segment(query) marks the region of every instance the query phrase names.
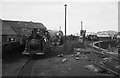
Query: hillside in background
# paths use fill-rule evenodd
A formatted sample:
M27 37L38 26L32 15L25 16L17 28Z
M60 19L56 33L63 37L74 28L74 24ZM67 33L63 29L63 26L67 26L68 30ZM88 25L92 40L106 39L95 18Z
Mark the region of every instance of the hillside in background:
M111 30L110 30L106 31L101 31L97 32L97 34L101 33L105 33L109 35L115 35L119 32Z
M112 37L118 34L118 32L117 31L109 30L107 31L99 31L95 33L96 32L86 32L86 36L89 35L94 35L101 36Z
M117 31L110 30L106 31L100 31L95 34L99 36L102 35L109 37L109 36L112 37L118 34L118 32Z

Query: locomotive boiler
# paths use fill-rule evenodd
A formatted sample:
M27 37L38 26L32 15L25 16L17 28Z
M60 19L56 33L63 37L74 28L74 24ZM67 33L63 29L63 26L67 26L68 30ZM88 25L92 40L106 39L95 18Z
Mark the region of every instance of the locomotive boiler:
M48 52L46 51L53 46L54 46L53 43L58 43L59 41L59 44L61 40L62 42L62 36L57 34L55 34L52 36L51 36L49 31L46 30L38 32L38 30L37 29L33 29L32 33L28 38L25 43L25 49L23 53L23 54L30 55L35 55L33 54L38 55L44 55ZM56 42L54 41L56 38Z

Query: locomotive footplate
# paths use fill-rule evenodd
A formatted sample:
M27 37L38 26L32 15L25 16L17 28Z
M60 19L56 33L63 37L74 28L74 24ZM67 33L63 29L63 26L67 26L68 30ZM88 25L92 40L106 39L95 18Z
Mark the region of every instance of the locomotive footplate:
M45 51L42 51L42 52L39 50L33 51L29 51L25 50L22 54L31 55L35 55L33 54L40 55L44 55L45 53Z

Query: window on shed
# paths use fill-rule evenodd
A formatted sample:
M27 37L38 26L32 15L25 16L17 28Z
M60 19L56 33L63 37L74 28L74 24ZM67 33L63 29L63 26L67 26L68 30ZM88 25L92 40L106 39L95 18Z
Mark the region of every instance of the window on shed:
M15 37L9 37L8 35L7 40L9 42L16 42L16 41Z

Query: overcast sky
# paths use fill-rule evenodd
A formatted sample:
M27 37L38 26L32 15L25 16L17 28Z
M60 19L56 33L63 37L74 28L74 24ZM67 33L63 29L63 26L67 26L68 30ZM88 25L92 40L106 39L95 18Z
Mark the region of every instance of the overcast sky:
M83 28L88 32L94 32L108 30L113 30L118 31L118 3L117 1L113 1L99 2L95 1L91 2L85 1L69 2L59 1L53 0L52 2L44 1L46 2L34 1L33 2L29 1L24 2L20 0L20 3L18 0L18 2L13 0L12 2L5 0L4 2L0 3L1 7L2 6L0 14L1 13L2 13L0 16L1 19L12 20L28 21L39 22L44 24L48 29L54 30L59 30L59 28L60 26L64 33L64 7L65 9L64 5L66 2L67 6L67 34L72 34L79 33L80 27L80 22L83 21Z

